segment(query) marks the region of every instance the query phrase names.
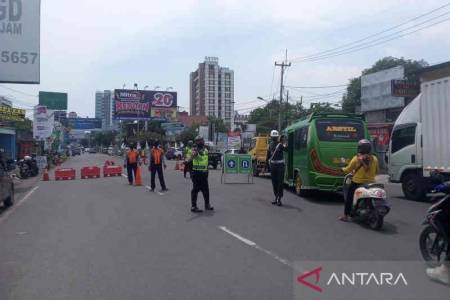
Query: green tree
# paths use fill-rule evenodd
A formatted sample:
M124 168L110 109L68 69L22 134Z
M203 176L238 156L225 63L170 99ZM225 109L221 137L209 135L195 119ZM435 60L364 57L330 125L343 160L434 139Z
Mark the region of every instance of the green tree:
M183 142L181 143L186 144L191 140L193 142L198 133L198 126L193 126L189 128L186 128L184 131L177 135L176 140L178 142Z
M391 68L399 66L403 66L405 70L405 78L409 81L419 84L419 76L417 75L417 71L424 67L428 66L428 63L422 59L417 61L409 59L392 57L388 56L390 57L385 57L379 60L371 67L362 71L362 75L366 75ZM361 98L361 76L354 78L350 79L349 83L347 87L346 93L343 97L342 101L342 105L343 111L348 112L355 112L355 108L361 104L360 100Z

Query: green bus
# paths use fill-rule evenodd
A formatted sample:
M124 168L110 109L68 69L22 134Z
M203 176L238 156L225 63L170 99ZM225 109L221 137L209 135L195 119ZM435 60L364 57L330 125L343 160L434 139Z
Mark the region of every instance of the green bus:
M340 168L347 164L356 153L357 145L358 141L365 138L368 139L369 135L363 115L340 113L314 113L307 117L297 122L286 128L284 132L288 139L288 149L286 162L285 183L289 186L294 189L295 193L301 196L307 196L310 192L315 190L337 192L342 190L343 177L340 173Z

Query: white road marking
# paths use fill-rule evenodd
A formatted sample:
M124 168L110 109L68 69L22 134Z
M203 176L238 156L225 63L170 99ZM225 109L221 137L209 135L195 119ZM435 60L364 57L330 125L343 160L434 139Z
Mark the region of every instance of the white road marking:
M287 260L266 249L265 249L258 245L254 242L238 234L233 232L224 226L219 226L218 228L223 231L237 239L247 245L264 253L270 256L271 257L284 265L294 268L293 264Z
M36 186L28 192L22 199L17 202L15 202L15 204L4 212L4 214L0 216L0 224L4 221L17 209L26 202L29 198L39 187L40 186Z

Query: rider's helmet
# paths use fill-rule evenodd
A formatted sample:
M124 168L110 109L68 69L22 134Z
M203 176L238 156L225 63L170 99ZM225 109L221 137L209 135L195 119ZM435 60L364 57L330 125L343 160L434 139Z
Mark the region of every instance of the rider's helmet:
M199 135L199 137L198 135L195 139L195 143L198 145L202 145L204 144L204 140L202 136Z
M193 141L191 140L189 140L187 144L190 148L191 147L193 146Z
M370 154L372 150L372 146L370 141L366 139L363 139L358 142L357 151L360 154Z
M270 134L270 137L275 138L275 137L279 137L279 132L276 130L272 130Z

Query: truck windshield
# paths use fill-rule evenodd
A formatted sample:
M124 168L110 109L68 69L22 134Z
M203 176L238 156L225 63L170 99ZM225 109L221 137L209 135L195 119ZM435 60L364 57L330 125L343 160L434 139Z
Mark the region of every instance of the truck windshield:
M351 120L341 120L324 119L316 121L317 134L320 141L345 142L354 142L364 138L364 131L362 122Z

